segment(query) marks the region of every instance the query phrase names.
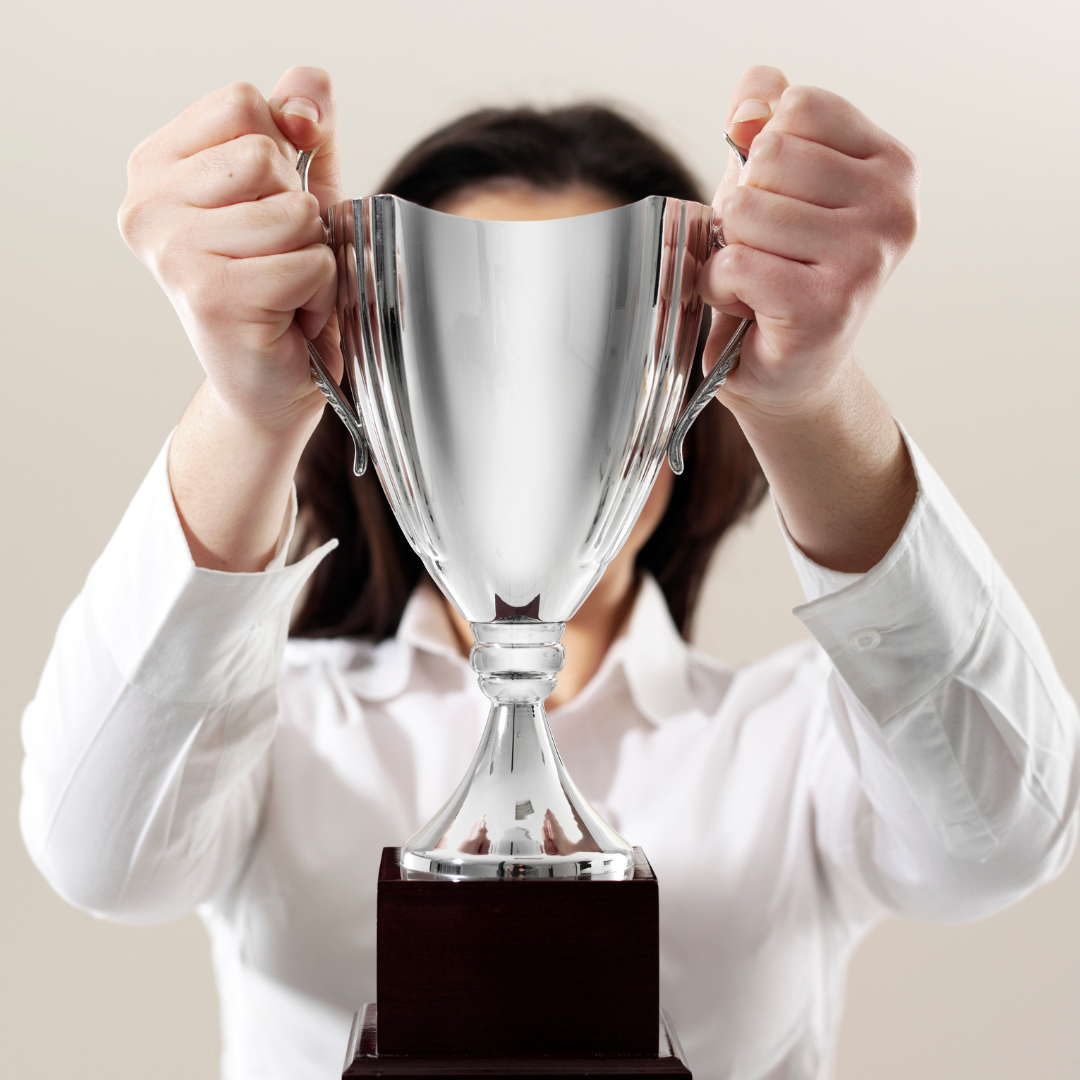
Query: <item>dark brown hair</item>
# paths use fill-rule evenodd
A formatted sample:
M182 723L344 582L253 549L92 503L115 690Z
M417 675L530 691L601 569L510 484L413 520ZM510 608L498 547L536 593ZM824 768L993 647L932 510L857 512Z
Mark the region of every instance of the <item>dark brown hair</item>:
M430 207L467 186L502 178L519 179L537 187L552 189L575 183L596 187L629 204L652 194L704 202L694 178L673 153L631 121L605 106L581 105L541 112L530 108L482 110L462 118L424 139L400 160L378 190ZM340 546L319 565L291 632L297 636L358 636L379 641L393 634L424 568L398 527L373 470L358 479L352 474L352 440L329 408L300 460L297 488L305 534L311 544L337 536ZM637 567L656 576L677 627L687 637L707 564L725 529L759 502L766 489L760 466L733 416L717 402L705 409L689 433L685 448L686 470L675 481L670 503L658 527L636 557ZM687 389L691 395L701 382L700 354L705 340L704 327Z

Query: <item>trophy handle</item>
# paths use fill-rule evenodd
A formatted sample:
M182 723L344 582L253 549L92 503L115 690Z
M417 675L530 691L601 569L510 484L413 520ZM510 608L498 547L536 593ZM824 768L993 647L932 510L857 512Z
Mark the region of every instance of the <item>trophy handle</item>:
M314 381L352 437L355 451L353 470L356 476L361 476L366 472L368 451L361 418L348 401L326 366L312 341L307 340L310 368ZM299 152L296 165L303 191L308 192L308 171L316 150Z
M676 423L668 442L667 455L670 468L674 474L681 475L684 470L683 444L691 427L699 415L738 364L744 338L753 320L743 318L719 357ZM710 239L710 247L715 250L725 246L722 225L716 224ZM745 166L747 158L726 132L724 138L737 157L741 169Z

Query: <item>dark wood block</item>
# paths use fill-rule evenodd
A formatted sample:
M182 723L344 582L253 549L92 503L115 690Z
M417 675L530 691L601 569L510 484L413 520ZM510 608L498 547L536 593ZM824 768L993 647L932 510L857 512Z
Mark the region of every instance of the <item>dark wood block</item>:
M663 1012L659 1013L659 1038L657 1043L655 1027L652 1056L618 1055L511 1057L502 1058L453 1055L442 1057L382 1054L377 1049L382 1036L377 1027L378 1013L375 1004L367 1004L355 1015L342 1078L411 1076L420 1077L453 1077L457 1080L491 1080L498 1077L549 1076L573 1080L604 1076L621 1077L692 1077L673 1029Z
M401 873L398 848L384 850L378 883L377 980L380 1055L476 1056L503 1057L606 1055L655 1057L659 991L658 895L656 877L640 849L636 849L634 878L616 882L545 879L464 881L404 880Z

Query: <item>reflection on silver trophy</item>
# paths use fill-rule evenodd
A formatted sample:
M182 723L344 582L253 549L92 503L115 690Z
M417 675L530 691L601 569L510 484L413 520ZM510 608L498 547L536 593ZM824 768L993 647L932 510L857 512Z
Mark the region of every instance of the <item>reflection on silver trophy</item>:
M721 239L710 206L663 197L577 218L521 222L479 221L451 216L383 195L339 203L329 210L330 240L338 262L338 311L345 368L340 389L310 345L316 380L354 436L358 474L370 456L400 526L436 584L473 629L472 664L492 704L485 732L466 777L439 812L402 849L402 864L410 875L446 878L539 877L625 878L633 872L632 848L590 806L569 778L550 735L544 705L565 659L560 641L566 622L580 606L629 535L666 455L677 473L686 429L737 360L744 324L679 420L704 308L695 287L698 269Z

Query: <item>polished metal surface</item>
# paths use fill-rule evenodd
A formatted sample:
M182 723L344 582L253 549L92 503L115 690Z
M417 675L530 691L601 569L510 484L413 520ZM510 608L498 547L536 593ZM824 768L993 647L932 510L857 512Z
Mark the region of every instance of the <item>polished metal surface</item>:
M312 376L317 386L327 399L330 406L352 436L354 447L354 460L353 471L356 476L362 476L367 470L367 450L361 421L335 382L332 375L326 367L314 344L309 341L307 345Z
M375 196L334 207L345 374L377 472L403 531L455 608L472 623L518 614L553 622L571 617L627 537L659 471L682 400L704 306L696 290L696 274L708 254L713 210L698 204L655 197L625 207L569 219L519 222L478 221L444 214L388 196Z
M481 686L493 703L483 737L473 761L458 788L435 817L405 844L401 863L412 876L479 878L569 877L619 880L633 875L633 854L629 844L604 822L577 790L565 769L550 733L543 705L565 660L560 641L565 624L518 618L471 625L477 642L470 655Z
M738 363L745 335L753 320L740 320L738 327L677 422L668 442L667 453L669 466L675 475L681 475L684 470L683 445L690 428L702 410L709 404L716 392L725 382Z
M677 422L669 440L667 453L670 469L678 476L684 471L683 446L690 427L739 363L743 341L752 321L743 319L739 324L732 336ZM723 138L735 155L740 169L744 168L748 159L726 131ZM716 222L711 246L717 248L725 246L722 223Z
M309 341L307 345L311 374L316 385L327 399L330 406L349 432L354 442L354 474L361 477L367 470L367 449L361 420L334 380L313 343ZM318 150L309 150L299 152L295 168L299 175L302 191L309 192L308 175L311 162ZM333 248L334 244L332 227L333 215L331 207L329 228L324 225L326 240Z
M633 873L633 850L592 809L567 775L550 734L543 705L563 664L562 630L627 539L667 454L694 357L703 306L695 285L698 272L718 240L711 207L660 197L582 217L528 222L480 221L447 215L384 194L332 206L329 231L338 264L338 314L345 371L339 388L311 346L315 378L353 434L360 470L365 444L401 528L431 576L474 631L473 666L492 705L483 739L467 775L437 816L405 844L401 861L409 875L447 877L540 877L625 878Z

